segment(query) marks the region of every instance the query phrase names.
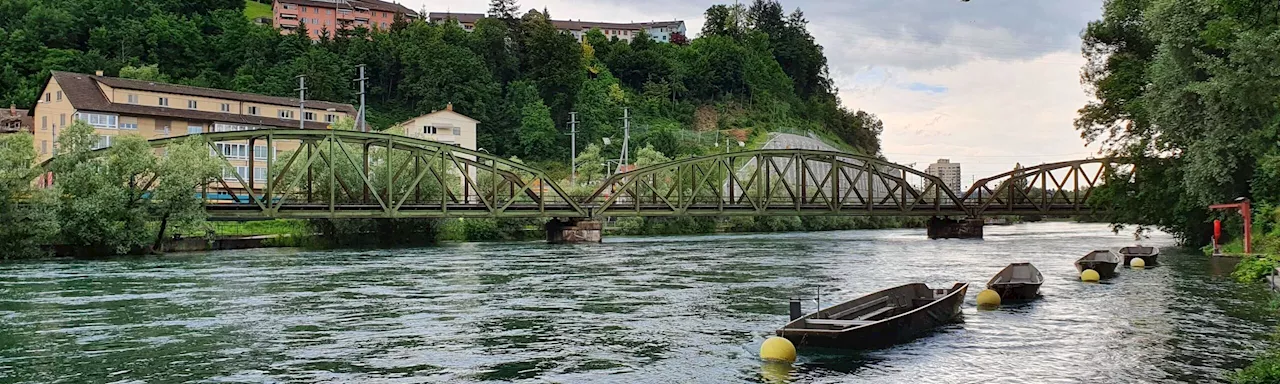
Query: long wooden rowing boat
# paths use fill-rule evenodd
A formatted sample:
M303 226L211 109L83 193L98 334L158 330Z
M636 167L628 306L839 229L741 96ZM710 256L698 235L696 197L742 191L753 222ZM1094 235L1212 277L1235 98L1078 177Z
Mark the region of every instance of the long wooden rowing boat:
M986 287L997 292L1002 301L1019 301L1032 300L1038 297L1038 291L1044 281L1044 277L1039 270L1029 263L1014 263L1007 266L998 273L987 283Z
M1132 259L1139 258L1143 260L1146 266L1152 266L1156 264L1159 253L1159 248L1147 246L1129 246L1120 248L1118 252L1122 255L1123 259L1124 265L1129 265Z
M1091 269L1097 272L1101 278L1114 277L1117 266L1121 263L1121 258L1117 253L1110 250L1096 250L1091 252L1075 262L1076 269L1081 272L1087 269Z
M798 346L812 346L847 349L871 349L882 348L914 339L942 325L950 323L957 319L968 287L968 283L958 283L947 289L933 289L922 283L914 283L887 289L845 302L793 320L777 331L777 335L788 339Z

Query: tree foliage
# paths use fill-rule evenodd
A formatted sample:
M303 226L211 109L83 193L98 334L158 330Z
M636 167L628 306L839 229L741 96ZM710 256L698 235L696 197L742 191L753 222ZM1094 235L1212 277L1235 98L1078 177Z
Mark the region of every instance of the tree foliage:
M1085 139L1104 143L1108 156L1162 158L1159 164L1139 168L1135 175L1123 174L1112 182L1105 203L1117 207L1114 220L1161 227L1197 244L1208 239L1208 205L1244 196L1263 203L1277 203L1274 157L1280 148L1275 145L1280 117L1280 59L1280 3L1233 0L1112 0L1105 2L1103 19L1089 23L1083 37L1083 52L1087 61L1081 77L1097 100L1081 108L1075 125Z

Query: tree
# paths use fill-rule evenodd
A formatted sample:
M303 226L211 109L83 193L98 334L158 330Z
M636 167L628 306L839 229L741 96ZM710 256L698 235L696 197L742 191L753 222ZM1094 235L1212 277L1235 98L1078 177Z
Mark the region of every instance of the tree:
M190 233L204 228L207 215L202 199L194 193L196 188L219 176L221 167L209 153L209 149L203 140L191 138L183 142L165 147L165 156L160 159L156 167L155 188L150 191L149 205L151 217L158 218L159 222L156 238L152 248L156 252L162 251L166 233L171 227L175 230Z
M119 77L124 78L156 82L171 82L170 78L162 73L157 65L152 64L139 67L131 66L126 66L120 69Z
M592 185L603 177L605 170L604 159L601 155L601 147L593 142L581 151L576 159L578 176L577 177L579 184L588 185Z
M60 243L80 248L90 254L122 254L137 250L148 241L147 214L143 199L149 180L154 180L154 156L143 138L133 135L119 136L102 157L91 153L93 143L98 142L93 128L83 121L77 121L62 132L58 139L59 153L51 167L56 181L55 186L59 201L57 218L61 224Z
M39 169L34 167L36 155L30 134L19 133L0 136L0 218L6 225L0 226L0 242L4 247L4 252L0 253L0 260L33 257L38 257L46 253L41 247L51 243L58 230L58 223L55 219L57 209L56 201L48 191L32 189L32 182L39 173Z
M490 17L507 21L511 21L517 19L517 15L519 11L519 7L516 0L490 0L488 15Z
M558 150L560 148L557 144L559 134L551 117L549 108L538 99L523 108L519 136L521 148L526 158L537 160L552 159L559 155Z

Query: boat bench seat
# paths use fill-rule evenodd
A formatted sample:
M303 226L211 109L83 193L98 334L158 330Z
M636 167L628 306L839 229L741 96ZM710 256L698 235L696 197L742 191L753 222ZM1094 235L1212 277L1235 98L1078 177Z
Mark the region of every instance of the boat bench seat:
M865 325L875 323L875 321L857 320L845 320L823 319L809 319L805 322L810 325L821 325L839 327L844 328Z
M855 320L867 320L891 311L897 307L891 306L887 306L877 310L861 316L860 316Z
M857 306L840 312L828 315L827 317L835 319L840 319L859 312L876 307L877 306L886 304L889 300L889 296L883 296L868 302Z

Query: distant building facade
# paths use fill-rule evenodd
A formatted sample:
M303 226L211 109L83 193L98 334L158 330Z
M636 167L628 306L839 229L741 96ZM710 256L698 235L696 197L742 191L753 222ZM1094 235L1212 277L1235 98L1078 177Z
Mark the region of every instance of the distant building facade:
M685 23L678 20L635 23L613 23L572 20L551 20L552 24L558 29L571 34L580 41L584 40L587 33L594 29L598 29L607 37L616 37L622 40L631 41L643 31L647 33L656 42L670 42L673 34L687 35ZM428 15L428 20L435 23L440 23L453 20L466 31L473 31L476 23L487 16L483 14L467 13L433 12Z
M25 109L18 109L12 103L8 110L0 111L0 134L5 133L31 132L33 118L29 115L29 111Z
M460 113L454 111L452 104L448 104L445 109L420 116L398 124L392 128L392 132L410 137L451 144L470 150L477 150L477 126L480 122Z
M54 71L31 113L35 149L39 161L56 156L59 133L76 120L84 121L95 128L99 148L110 146L119 135L134 134L151 139L199 133L277 128L300 129L328 129L330 124L342 118L355 116L355 109L352 105L308 100L299 117L299 99L268 96L223 90L110 77L58 71ZM231 165L224 170L223 179L234 188L249 189L239 184L236 175L247 181L256 181L253 190L265 185L267 149L264 142L250 149L247 141L215 143L217 148ZM277 140L276 152L296 150L300 143Z
M401 14L407 19L414 19L418 17L417 13L398 3L375 0L275 0L272 7L273 13L273 23L284 33L294 33L301 23L306 25L310 39L318 40L326 29L331 36L339 29L351 29L361 26L371 29L388 30L396 14Z
M958 194L965 192L961 188L961 165L958 163L954 163L947 159L939 159L936 163L928 165L926 173L940 178L948 189Z

